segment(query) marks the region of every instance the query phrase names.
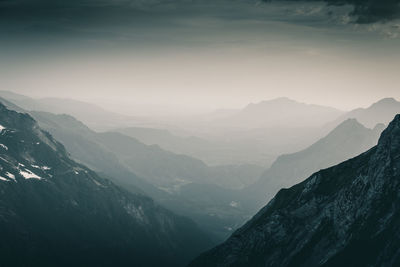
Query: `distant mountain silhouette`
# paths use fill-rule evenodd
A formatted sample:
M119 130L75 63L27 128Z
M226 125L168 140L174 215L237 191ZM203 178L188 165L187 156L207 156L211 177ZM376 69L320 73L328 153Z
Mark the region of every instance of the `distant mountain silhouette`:
M319 127L327 122L335 119L343 113L343 112L333 108L323 106L307 104L298 102L284 97L247 105L244 109L229 117L218 121L223 125L245 128L292 128Z
M109 111L108 111L97 105L81 101L69 99L55 98L45 98L35 99L8 91L0 91L0 97L1 97L28 111L43 111L58 114L69 114L77 118L82 121L93 129L100 130L107 130L119 127L122 125L130 126L134 123L140 123L144 119L135 117L123 115Z
M400 231L398 226L400 222L400 115L397 115L380 137L378 145L358 156L333 167L316 172L304 181L288 189L283 189L247 223L233 234L227 241L197 258L188 266L220 266L246 266L316 267L353 266L357 267L368 266L391 267L400 266Z
M347 119L352 118L356 119L366 127L371 128L375 126L376 124L381 123L387 125L390 121L396 114L400 113L400 102L399 102L393 98L384 98L373 104L367 108L358 108L346 113L341 116L330 125L338 124Z
M263 170L263 168L254 164L242 163L252 158L249 154L253 151L249 150L244 156L244 149L233 147L231 143L218 142L204 139L194 136L178 136L165 129L161 129L138 127L130 127L115 130L115 131L134 138L148 145L157 145L166 150L179 154L183 154L200 159L207 164L214 167L209 167L219 174L214 175L216 183L220 182L221 186L233 189L239 189L256 181ZM231 162L238 162L235 164Z
M280 156L272 165L261 177L259 181L244 190L247 194L258 198L256 208L258 209L274 196L281 188L287 188L303 180L318 170L332 166L357 155L373 147L377 142L380 135L384 128L384 124L379 124L373 129L369 129L360 124L356 119L348 119L339 125L326 136L305 149L295 153Z
M90 128L97 131L106 131L119 129L118 131L135 138L144 143L149 145L156 144L162 148L178 154L184 154L198 158L210 165L239 165L246 164L246 169L259 169L256 165L264 166L269 164L275 159L275 155L271 155L262 151L258 151L253 147L249 147L221 140L215 141L197 137L192 133L187 137L181 137L174 134L168 130L162 129L170 125L157 118L148 118L123 115L108 111L99 106L89 103L70 99L52 98L46 98L36 99L7 91L0 91L0 98L14 104L27 111L42 111L57 114L69 114L81 121ZM208 119L202 117L196 118L198 122L211 119L207 114ZM231 111L222 111L222 113L231 114ZM212 115L211 118L221 117Z

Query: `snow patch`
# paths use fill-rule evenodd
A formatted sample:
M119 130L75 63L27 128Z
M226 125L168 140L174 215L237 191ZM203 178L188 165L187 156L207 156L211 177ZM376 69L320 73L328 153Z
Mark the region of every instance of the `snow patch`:
M239 203L235 201L231 201L230 206L236 208L239 206Z
M5 145L4 144L0 144L0 147L6 150L8 150L8 147Z
M148 221L141 206L135 207L135 205L128 203L125 207L126 212L137 219L140 223L144 224Z
M7 171L5 175L10 178L14 180L15 180L15 175L12 174L8 172Z
M91 180L98 186L101 187L106 187L104 185L94 179Z
M40 180L43 179L29 170L26 169L25 171L23 170L19 170L20 174L26 179L36 179Z
M0 156L0 159L8 163L9 163L9 161Z
M41 167L37 165L33 165L33 163L31 166L37 169L40 169L46 171L47 170L51 170L51 168L47 166L43 166Z

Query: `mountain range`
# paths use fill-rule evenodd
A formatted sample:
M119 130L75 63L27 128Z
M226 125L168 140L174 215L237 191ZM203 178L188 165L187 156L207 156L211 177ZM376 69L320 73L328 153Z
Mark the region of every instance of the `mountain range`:
M234 233L227 241L197 258L188 266L326 266L400 266L400 232L398 227L400 216L399 194L400 184L400 115L397 115L382 134L377 145L366 152L340 164L317 172L304 181L288 189L281 189L275 197L248 222Z
M318 170L329 167L351 158L367 150L376 145L379 137L385 126L382 124L378 124L372 129L366 128L355 119L347 119L330 132L330 133L305 149L295 153L282 155L274 162L270 168L265 171L257 182L244 189L246 195L256 198L256 209L258 209L266 203L282 188L287 188L300 182Z
M381 123L388 125L391 119L395 114L400 113L400 102L393 98L384 98L366 108L358 108L350 111L342 115L332 122L327 125L333 125L335 126L345 120L353 118L355 119L365 126L369 128L373 128L376 124Z
M323 125L327 122L335 119L345 112L329 107L301 103L285 97L284 97L274 99L257 103L252 103L248 105L235 114L217 121L219 124L233 127L248 128L252 129L257 128L280 128L284 127L293 128L315 128Z
M123 125L129 126L133 124L142 124L145 119L137 117L123 115L109 111L97 105L77 100L58 98L33 98L8 91L0 91L0 97L9 101L21 108L27 111L43 111L58 114L68 114L73 116L84 122L85 124L90 126L90 128L98 130L107 130L119 127Z
M64 147L49 134L41 129L30 115L8 110L4 105L0 104L0 236L1 264L7 266L99 266L114 265L125 266L129 265L140 266L182 266L192 257L212 244L211 239L190 220L176 215L157 204L149 197L140 193L131 193L102 178L88 168L72 160L68 155Z
M210 166L188 154L192 151L213 146L217 151L220 147L212 141L196 137L181 137L173 134L166 130L134 127L120 128L116 131L96 132L72 116L39 111L26 111L7 100L3 99L9 108L22 112L29 112L38 122L41 127L50 133L64 145L74 160L91 168L104 178L108 179L132 193L138 193L150 196L158 203L178 214L192 219L206 232L213 236L214 242L221 242L246 221L281 188L291 186L301 181L319 169L328 167L357 155L375 145L383 125L378 125L373 129L368 129L353 119L346 119L356 112L345 113L335 120L319 128L308 128L306 132L302 132L297 129L280 129L285 133L286 143L292 136L314 136L309 140L312 144L301 149L290 148L298 152L280 155L270 168L264 170L261 166L246 164ZM374 122L385 122L396 111L397 101L382 100L359 112L361 118L365 117L364 112L375 118ZM275 129L270 129L265 139L273 146L284 134L277 134L275 139L270 134ZM187 149L183 154L167 151L168 144L171 149ZM299 105L296 102L284 98L276 100L290 104ZM322 132L336 125L325 137L318 139ZM253 134L256 130L261 137L266 129L253 129ZM34 99L29 99L30 105L39 106ZM237 142L234 138L226 144ZM246 158L250 151L241 155ZM253 140L250 134L246 140ZM142 143L140 139L146 140L147 144ZM290 140L295 144L299 140ZM248 150L253 151L253 145ZM232 112L226 116L232 116ZM254 140L256 144L260 140Z
M88 166L104 177L134 193L141 192L150 196L163 205L180 215L188 216L201 226L203 230L213 236L213 240L222 242L231 232L251 216L242 206L232 205L238 201L234 191L217 185L221 183L228 183L236 177L248 177L247 172L251 173L252 169L246 170L244 166L229 166L209 167L199 160L183 155L178 155L161 149L157 146L148 146L130 137L114 132L97 133L71 116L67 115L57 115L45 112L39 112L31 111L30 113L39 123L42 128L49 132L64 145L73 158L79 162ZM261 173L262 169L257 169L257 173L253 173L255 181ZM13 108L23 110L14 105Z

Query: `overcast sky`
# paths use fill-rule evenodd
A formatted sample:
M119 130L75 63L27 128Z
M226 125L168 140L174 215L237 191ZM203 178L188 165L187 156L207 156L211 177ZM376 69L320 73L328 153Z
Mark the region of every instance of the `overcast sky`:
M2 34L0 38L0 81L4 90L10 90L36 97L54 96L79 99L97 103L123 111L130 109L131 113L151 111L203 111L221 108L239 108L249 103L282 96L286 96L303 102L328 105L342 109L349 109L370 104L383 97L394 97L400 100L400 22L395 19L358 25L354 16L349 15L354 8L350 6L328 6L320 2L297 2L275 1L268 3L250 0L156 1L123 1L75 0L67 4L60 1L0 1L0 30Z

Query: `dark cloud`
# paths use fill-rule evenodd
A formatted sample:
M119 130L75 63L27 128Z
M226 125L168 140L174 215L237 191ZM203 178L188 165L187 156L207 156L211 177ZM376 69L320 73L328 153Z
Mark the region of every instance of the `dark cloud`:
M383 20L389 20L394 19L400 17L400 0L324 0L330 4L335 5L352 4L355 8L351 15L357 16L357 22L362 23L368 23L375 22Z
M57 42L76 41L125 43L139 45L164 45L168 43L174 45L178 43L201 44L213 42L222 36L226 36L225 42L245 42L250 39L257 40L259 35L269 34L273 31L280 33L284 28L289 36L300 35L294 27L301 26L319 28L332 28L338 25L345 25L354 22L369 22L396 17L397 9L393 8L400 0L363 1L355 0L322 0L318 3L307 1L291 1L275 0L271 3L255 0L72 0L68 1L54 0L0 0L0 40L3 44L7 42L22 44L28 43L32 40L43 42L53 41ZM398 37L398 29L385 29L389 37ZM354 8L347 4L353 4Z

